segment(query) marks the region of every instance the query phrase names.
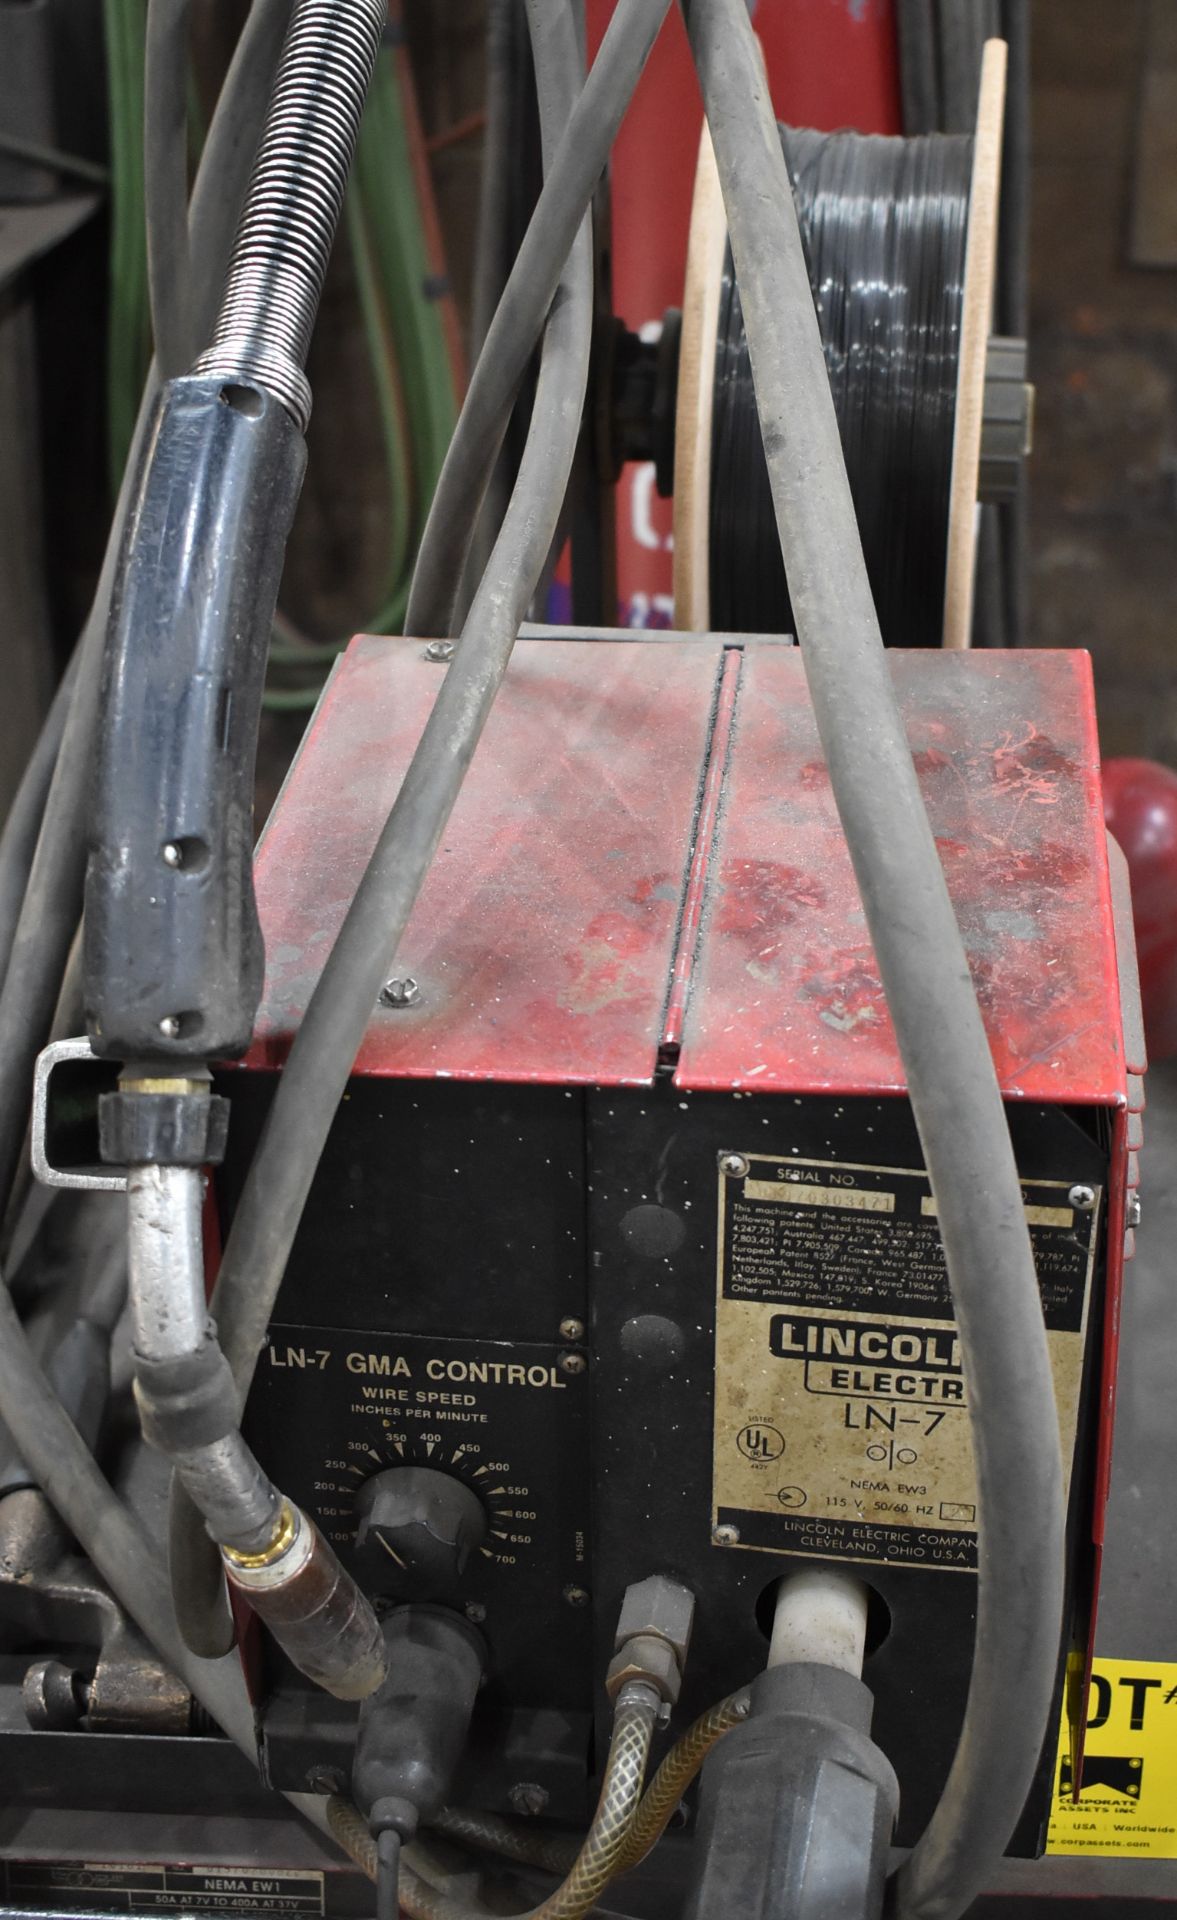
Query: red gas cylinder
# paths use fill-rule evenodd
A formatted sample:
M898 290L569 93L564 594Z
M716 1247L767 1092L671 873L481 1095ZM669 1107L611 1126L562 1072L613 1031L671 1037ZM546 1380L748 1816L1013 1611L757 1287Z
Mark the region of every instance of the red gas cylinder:
M1123 850L1129 866L1148 1052L1151 1062L1177 1054L1177 774L1168 767L1145 759L1123 758L1108 760L1103 769L1105 822Z

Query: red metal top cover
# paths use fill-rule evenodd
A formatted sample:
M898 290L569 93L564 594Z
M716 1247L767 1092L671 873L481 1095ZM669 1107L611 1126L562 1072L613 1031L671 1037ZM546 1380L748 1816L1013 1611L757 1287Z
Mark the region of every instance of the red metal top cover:
M1048 1101L1115 1103L1125 1098L1125 1071L1090 660L1084 652L890 652L889 658L924 796L963 935L1000 1079L1007 1096ZM752 647L744 654L723 803L709 867L677 1080L686 1089L723 1088L848 1094L901 1091L905 1082L805 685L802 660L795 650Z
M377 1074L578 1084L647 1084L666 1040L681 1042L675 1078L684 1089L857 1093L902 1092L901 1067L795 648L752 640L721 677L723 641L681 637L660 641L521 639L393 969L420 982L414 1006L374 1012L357 1070ZM918 653L889 656L1003 1086L1013 1098L1114 1104L1126 1094L1089 658L1083 653ZM268 956L266 990L249 1065L279 1065L390 805L444 673L416 641L363 638L353 643L331 682L258 851L257 887Z
M375 1012L356 1067L367 1074L559 1083L647 1083L655 1070L723 644L705 639L677 643L522 639L516 645L509 670L391 971L418 981L420 997L412 1006ZM267 951L266 989L248 1065L276 1065L286 1051L405 772L446 669L427 659L420 641L363 637L353 642L333 677L260 843L255 880Z

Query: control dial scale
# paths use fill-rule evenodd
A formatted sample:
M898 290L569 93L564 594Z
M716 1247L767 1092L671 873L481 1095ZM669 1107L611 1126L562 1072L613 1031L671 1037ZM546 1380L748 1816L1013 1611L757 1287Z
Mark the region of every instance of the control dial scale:
M314 1517L343 1562L381 1609L419 1598L463 1609L479 1625L492 1649L494 1676L525 1692L537 1709L559 1696L558 1672L588 1659L592 1617L589 1565L590 1488L588 1442L591 1371L561 1367L561 1347L544 1343L506 1343L274 1325L249 1399L248 1434L264 1465ZM549 1638L538 1653L533 1623L541 1616L550 1622Z

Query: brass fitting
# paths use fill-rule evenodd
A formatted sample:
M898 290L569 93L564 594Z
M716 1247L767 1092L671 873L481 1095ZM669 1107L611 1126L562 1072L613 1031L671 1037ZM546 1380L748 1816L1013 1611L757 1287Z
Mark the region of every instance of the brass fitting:
M382 1684L388 1667L384 1641L372 1607L306 1513L284 1501L269 1545L258 1554L244 1554L223 1546L221 1552L228 1582L244 1597L301 1672L341 1700L364 1700Z
M664 1576L653 1576L626 1589L615 1636L615 1653L607 1671L605 1685L610 1698L615 1699L628 1682L642 1682L655 1688L663 1702L671 1707L679 1697L693 1621L694 1599L689 1590Z
M253 1554L243 1552L226 1545L222 1547L222 1552L230 1571L265 1568L280 1560L293 1546L299 1531L297 1512L288 1501L283 1500L271 1539L265 1548Z

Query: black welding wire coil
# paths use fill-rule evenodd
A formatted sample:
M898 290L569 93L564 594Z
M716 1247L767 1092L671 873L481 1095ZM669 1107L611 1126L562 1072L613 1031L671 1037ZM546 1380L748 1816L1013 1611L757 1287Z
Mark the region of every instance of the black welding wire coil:
M847 133L827 134L781 127L781 139L794 193L852 493L883 637L888 646L937 646L941 641L950 477L972 148L972 137L931 135L908 139ZM739 297L728 251L721 288L712 425L710 520L711 625L719 631L786 632L793 624L772 507Z

